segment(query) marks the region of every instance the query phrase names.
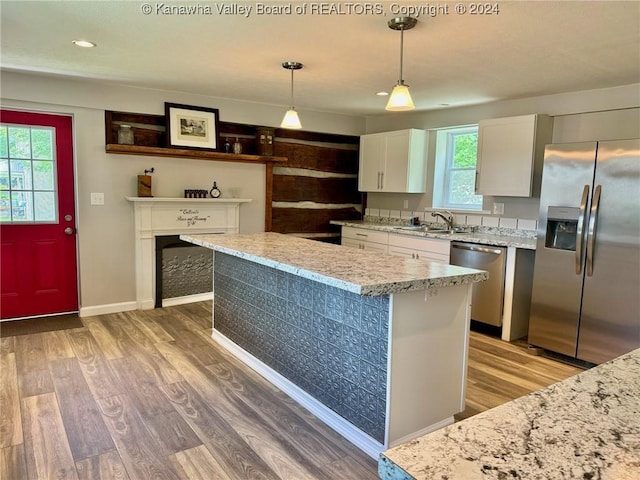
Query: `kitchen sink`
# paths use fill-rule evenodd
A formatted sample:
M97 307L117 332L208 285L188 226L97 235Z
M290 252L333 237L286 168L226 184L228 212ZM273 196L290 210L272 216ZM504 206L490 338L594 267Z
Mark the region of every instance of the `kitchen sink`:
M428 233L451 234L459 234L470 233L470 231L462 228L456 227L452 230L448 229L430 228L424 225L416 226L404 226L394 227L398 230L414 231L418 231Z
M395 227L396 229L412 231L427 231L427 229L425 226L419 225L413 225L411 226L405 226Z

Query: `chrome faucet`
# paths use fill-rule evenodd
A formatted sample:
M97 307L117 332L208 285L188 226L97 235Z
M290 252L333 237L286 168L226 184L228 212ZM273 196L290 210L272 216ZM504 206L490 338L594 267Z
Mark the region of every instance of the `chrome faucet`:
M440 212L435 211L430 213L432 217L438 217L445 221L448 230L453 230L454 222L454 216L450 211L444 210L444 214Z

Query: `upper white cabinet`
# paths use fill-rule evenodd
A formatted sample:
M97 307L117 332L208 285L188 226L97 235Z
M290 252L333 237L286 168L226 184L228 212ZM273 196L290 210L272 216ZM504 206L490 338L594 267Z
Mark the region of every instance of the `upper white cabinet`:
M421 193L426 192L426 131L416 129L409 129L397 131L363 135L360 138L359 177L358 184L359 191L376 192Z
M479 121L475 193L481 195L523 197L538 196L545 145L551 142L552 137L553 119L546 115L528 115Z

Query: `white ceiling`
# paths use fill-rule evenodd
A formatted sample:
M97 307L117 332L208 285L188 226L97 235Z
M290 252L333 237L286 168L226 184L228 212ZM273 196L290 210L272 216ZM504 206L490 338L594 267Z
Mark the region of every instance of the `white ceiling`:
M287 106L290 99L290 72L281 67L282 61L300 61L306 66L295 74L295 103L298 110L310 109L353 115L384 114L385 98L374 95L381 90L389 91L398 79L400 33L387 28L387 21L395 15L390 6L448 6L449 12L432 16L420 15L417 26L404 34L405 53L404 76L419 110L442 108L442 104L458 106L492 101L640 83L640 1L499 1L499 14L486 15L456 14L454 2L381 2L383 14L354 14L258 14L256 2L210 2L148 1L153 13L146 15L141 12L143 1L1 1L1 66L8 70L38 72L104 80L122 84L180 91ZM194 5L202 10L199 15L167 15L156 10L162 6ZM218 6L252 6L250 16L217 13ZM308 8L321 2L293 2L267 0L262 4L298 7L306 3ZM97 49L81 49L70 42L80 37L97 43ZM347 12L349 2L342 2L341 11ZM213 14L202 11L208 5Z

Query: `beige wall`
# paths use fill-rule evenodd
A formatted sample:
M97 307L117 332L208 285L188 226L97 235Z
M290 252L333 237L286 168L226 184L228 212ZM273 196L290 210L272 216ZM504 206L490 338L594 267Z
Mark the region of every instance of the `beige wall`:
M222 189L239 188L241 197L254 199L241 207L240 232L255 232L264 230L265 192L265 166L261 165L105 154L104 110L109 110L156 114L164 114L164 101L218 108L223 121L272 126L278 126L286 106L263 105L175 92L113 86L96 82L2 72L1 106L74 115L76 193L81 311L85 314L125 308L135 301L133 207L124 197L136 195L136 177L147 168L154 167L153 194L159 197L181 197L185 188L210 189L214 179ZM323 113L299 111L305 130L358 135L364 131L364 119ZM104 192L105 206L90 206L90 192Z
M554 119L553 143L634 138L640 137L640 84L614 88L577 92L490 103L476 106L454 108L425 112L405 113L367 117L366 132L371 133L409 128L432 129L478 123L482 119L539 113L551 115ZM428 191L424 194L397 194L369 193L368 198L368 207L395 210L403 210L404 200L408 200L409 210L419 212L432 206L433 169L435 154L434 135L430 135L427 158L428 166ZM490 211L494 202L505 203L505 217L532 219L538 219L539 200L534 198L485 197L484 208Z
M286 106L258 104L176 92L116 86L98 82L2 71L1 76L1 101L3 106L74 115L74 125L77 191L76 195L79 255L80 297L82 311L91 313L110 309L114 311L135 301L134 251L133 246L133 208L124 198L136 194L135 178L147 168L154 167L153 192L155 196L180 197L185 188L209 188L214 178L222 188L239 187L241 196L251 198L254 202L241 206L241 232L262 231L264 223L264 166L180 159L109 155L104 152L104 110L164 114L164 101L218 108L223 121L271 126L278 126ZM554 141L561 142L608 138L635 137L640 136L640 90L635 86L574 93L428 112L373 116L364 118L305 111L300 112L305 130L352 135L407 128L430 129L478 122L479 119L533 113L546 113L555 116ZM431 204L431 195L369 194L369 205L375 208L401 209L403 200L408 198L411 210L419 210ZM505 204L505 216L537 219L537 200L500 198ZM105 206L90 206L90 192L102 192L105 196ZM432 145L429 166L433 163Z

